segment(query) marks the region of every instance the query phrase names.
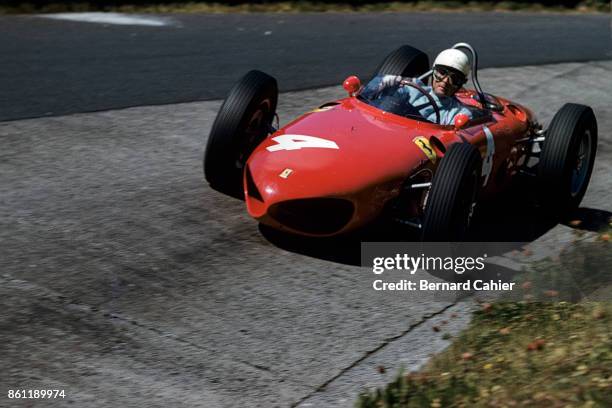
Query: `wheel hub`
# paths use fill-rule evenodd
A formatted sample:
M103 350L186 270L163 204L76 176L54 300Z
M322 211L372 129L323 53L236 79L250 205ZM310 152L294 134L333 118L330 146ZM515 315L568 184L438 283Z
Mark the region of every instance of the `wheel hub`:
M590 131L586 131L582 136L579 143L579 147L571 179L571 193L572 197L578 195L583 188L587 175L590 161L592 137Z

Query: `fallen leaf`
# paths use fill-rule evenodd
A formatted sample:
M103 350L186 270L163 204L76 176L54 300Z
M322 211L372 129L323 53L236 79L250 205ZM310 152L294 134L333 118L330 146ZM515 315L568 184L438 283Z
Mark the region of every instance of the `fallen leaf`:
M606 316L605 310L598 308L592 312L592 317L595 319L600 319Z
M433 326L432 328L434 332L439 332L440 330L441 329L437 326Z
M540 350L544 347L545 343L545 340L541 339L538 339L532 342L527 345L527 350L530 351Z
M600 237L601 240L607 242L610 240L610 235L607 233L603 234Z
M550 297L557 297L559 294L559 292L555 290L546 290L544 293L545 296Z
M523 289L526 290L531 289L532 285L532 283L531 281L527 281L525 282L521 285L522 290Z
M580 220L573 220L569 222L569 225L573 227L577 227L581 225L582 221Z
M455 313L453 313L449 316L452 318L455 318L459 316Z
M488 303L483 303L482 306L482 311L486 313L490 312L492 308L492 304Z
M386 371L385 367L381 365L380 364L377 368L377 370L380 374L384 374Z
M507 335L510 334L511 331L509 327L506 327L501 329L500 328L499 333L503 335Z
M585 365L580 365L576 368L576 372L582 375L586 374L588 371L588 367Z
M483 366L483 367L485 370L489 370L493 368L493 364L492 363L488 363Z
M465 360L471 360L473 358L473 354L469 352L464 352L461 356L462 359Z

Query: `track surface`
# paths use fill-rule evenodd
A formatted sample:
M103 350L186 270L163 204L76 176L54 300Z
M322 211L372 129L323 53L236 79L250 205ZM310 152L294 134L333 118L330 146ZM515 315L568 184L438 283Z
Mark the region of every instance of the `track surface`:
M0 123L0 364L0 383L7 388L63 388L75 406L167 407L304 406L317 407L350 406L360 386L378 384L386 378L373 371L378 364L387 365L389 377L401 366L416 367L446 344L441 333L431 331L432 315L464 310L469 306L442 301L411 301L403 294L373 292L371 270L328 260L330 254L346 250L339 245L317 252L306 242L270 241L245 214L243 203L218 194L203 184L201 161L203 146L221 101L147 107ZM612 65L611 61L482 70L480 77L485 89L533 107L545 123L566 100L592 105L599 120L600 141L595 170L584 204L586 214L604 214L604 221L612 210L612 95ZM533 219L520 217L500 225L485 225L483 238L500 239L499 233L516 240L535 240L534 245L553 252L573 238L568 227L558 225L549 231ZM279 113L283 122L344 92L339 86L280 95ZM27 401L9 401L2 395L0 406L27 406ZM44 406L64 406L66 401L45 401Z
M273 74L284 91L311 88L338 83L350 74L369 75L387 53L403 44L412 44L432 55L457 42L466 41L478 48L481 67L497 67L577 61L612 59L609 15L579 15L508 13L430 13L334 14L175 15L161 16L169 25L160 27L107 25L44 19L36 16L0 17L0 120L57 115L132 106L162 104L224 98L232 83L250 69L257 68Z

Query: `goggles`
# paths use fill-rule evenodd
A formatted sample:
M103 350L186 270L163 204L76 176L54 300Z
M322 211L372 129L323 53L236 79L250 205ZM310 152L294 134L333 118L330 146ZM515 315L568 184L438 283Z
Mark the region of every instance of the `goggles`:
M444 67L439 66L434 68L433 73L434 76L437 81L442 81L447 78L450 84L455 86L462 85L465 81L465 76L460 73L451 70Z

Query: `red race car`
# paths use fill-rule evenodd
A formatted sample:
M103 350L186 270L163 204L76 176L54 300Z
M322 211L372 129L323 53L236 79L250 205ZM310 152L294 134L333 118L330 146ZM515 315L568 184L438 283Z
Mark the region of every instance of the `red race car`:
M349 77L343 84L349 97L326 103L279 128L276 110L278 92L276 79L260 71L250 71L231 89L212 126L204 156L204 174L211 187L221 192L246 201L248 213L259 222L278 229L309 236L332 236L354 230L384 215L420 230L421 239L428 241L458 241L465 237L477 204L529 178L538 206L548 213L563 216L578 206L586 191L593 167L597 142L597 123L591 107L567 103L558 111L547 129L543 129L530 110L512 101L483 92L477 78L477 54L469 44L459 43L452 48L468 50L471 55L471 78L474 90L462 88L454 95L472 115L457 114L452 124L441 124L439 107L422 85L432 74L427 55L406 44L388 55L373 76L395 75L404 78L397 87L410 87L424 95L435 110L434 119L422 117L416 107L396 99L397 89L383 90L362 85L356 76Z

